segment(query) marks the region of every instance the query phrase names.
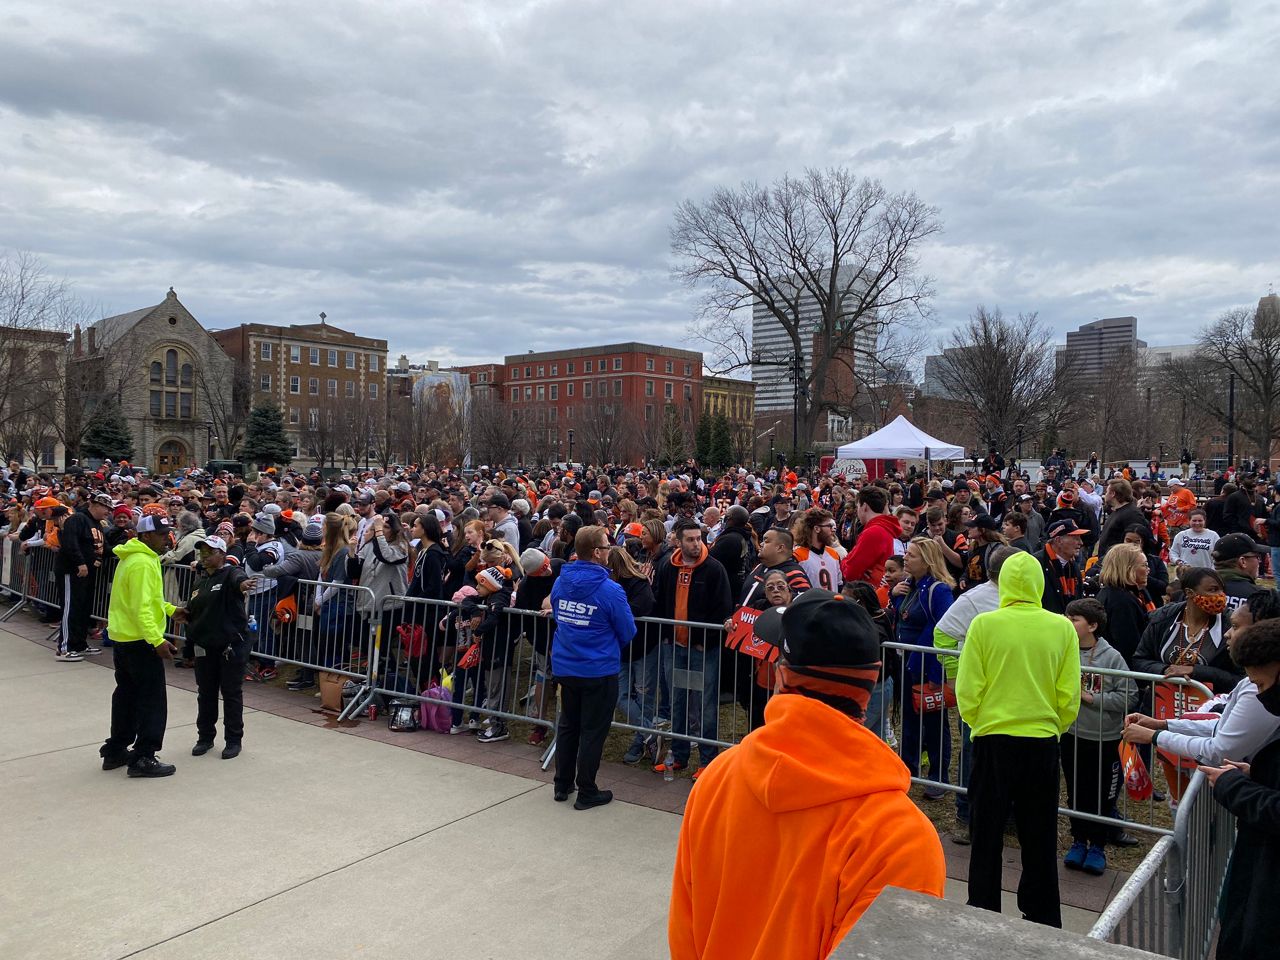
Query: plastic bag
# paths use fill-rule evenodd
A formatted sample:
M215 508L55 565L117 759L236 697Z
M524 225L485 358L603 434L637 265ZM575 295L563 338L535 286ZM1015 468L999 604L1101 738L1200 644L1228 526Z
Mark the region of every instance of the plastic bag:
M1119 754L1123 772L1125 789L1130 799L1137 801L1147 801L1153 794L1153 784L1146 766L1135 744L1125 741L1120 744Z

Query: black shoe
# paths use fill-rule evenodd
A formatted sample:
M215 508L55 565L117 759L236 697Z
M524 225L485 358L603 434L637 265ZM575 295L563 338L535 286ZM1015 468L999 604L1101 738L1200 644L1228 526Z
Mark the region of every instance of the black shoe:
M315 681L309 680L295 679L287 682L285 686L289 691L302 691L311 689L317 686Z
M130 764L127 771L129 778L156 778L170 776L176 772L176 766L164 763L153 755L139 757Z
M211 750L214 745L212 741L199 740L193 747L191 752L192 756L202 756Z
M102 770L109 771L117 769L123 766L129 766L137 760L137 755L135 751L130 750L125 753L120 755L107 756L103 755Z
M575 788L571 787L566 790L562 790L559 788L555 788L554 795L554 800L557 802L562 802L567 801L568 797L575 791Z
M238 756L241 751L241 744L237 742L226 743L221 755L221 759L232 759Z
M600 790L594 794L586 796L580 794L574 805L575 810L584 810L605 805L611 802L613 798L612 792L607 790Z

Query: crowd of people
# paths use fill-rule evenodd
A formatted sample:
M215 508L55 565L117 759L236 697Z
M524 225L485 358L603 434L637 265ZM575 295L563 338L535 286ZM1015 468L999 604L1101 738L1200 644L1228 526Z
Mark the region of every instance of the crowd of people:
M980 470L936 478L914 469L873 479L802 470L595 469L397 468L336 476L268 468L252 480L197 470L151 479L121 463L44 478L10 464L7 537L23 552L52 550L55 580L41 610L59 623L58 661L79 662L114 641L118 682L139 690L139 660L120 649L141 638L165 655L164 617L188 625L176 662L195 669L201 694L196 755L211 749L220 698L232 757L243 741L240 683L274 681L279 660L301 664L286 685L301 692L316 687L316 670L348 657L362 623L381 630L382 681L419 694L449 674L449 731L489 743L507 740L516 712L535 721L528 740L540 746L559 715L556 800L577 791L579 810L609 802L596 782L606 733L619 722L634 733L622 762L699 777L726 743L767 725L771 698L795 672L784 645L764 643L750 623L768 610L789 609L811 590L841 597L864 612L883 654L855 721L894 749L931 802L955 794L958 843L973 843L970 902L999 910L1000 840L1012 812L1024 850L1022 912L1030 919L1059 924L1054 818L1061 783L1080 814L1114 817L1120 798L1120 744L1127 741L1163 765L1173 804L1190 768L1248 761L1277 729L1260 685L1235 655L1235 642L1278 614L1275 591L1258 582L1267 559L1280 562L1280 493L1261 473L1220 477L1203 504L1177 476L1165 482L1156 465L1144 474L1103 477L1054 453L1034 480L992 452ZM121 577L145 549L168 570L192 570L184 587L166 582L157 625L129 623L114 590L105 633L91 617L111 576ZM1164 684L1090 672L1090 667L1190 679L1223 700L1218 720L1178 721L1164 703ZM1133 843L1117 826L1075 818L1065 866L1100 875L1108 843ZM141 732L136 705L114 720L103 763L158 759L154 712ZM514 688L511 673L523 641L532 663L528 693ZM430 604L457 604L445 617Z

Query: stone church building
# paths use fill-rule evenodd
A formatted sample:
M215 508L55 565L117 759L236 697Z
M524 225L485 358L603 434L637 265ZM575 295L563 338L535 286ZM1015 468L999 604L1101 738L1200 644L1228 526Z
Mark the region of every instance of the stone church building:
M184 467L204 464L209 458L213 427L207 407L218 387L232 381L233 361L203 326L187 311L171 287L162 303L98 321L74 336L68 374L79 375L89 392L108 395L117 393L135 445L134 465L148 468L154 473L169 473Z

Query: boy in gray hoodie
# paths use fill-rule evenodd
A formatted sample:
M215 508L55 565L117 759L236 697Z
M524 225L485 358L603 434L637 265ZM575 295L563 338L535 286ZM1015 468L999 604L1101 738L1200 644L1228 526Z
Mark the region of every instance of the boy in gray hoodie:
M1112 811L1121 783L1119 747L1126 715L1138 692L1132 679L1094 673L1091 668L1128 670L1125 659L1101 635L1107 624L1106 610L1096 599L1087 598L1071 601L1064 612L1075 628L1079 641L1082 685L1080 710L1075 722L1061 738L1060 757L1067 788L1069 809L1102 816ZM1073 844L1063 860L1066 867L1096 875L1104 874L1106 867L1104 847L1110 827L1103 823L1077 818L1070 819Z

